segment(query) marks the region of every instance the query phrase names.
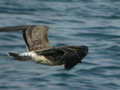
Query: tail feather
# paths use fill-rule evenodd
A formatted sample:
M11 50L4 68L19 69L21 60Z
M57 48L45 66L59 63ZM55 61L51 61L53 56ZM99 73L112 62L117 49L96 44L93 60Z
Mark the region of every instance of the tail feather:
M30 60L31 57L29 56L21 56L19 53L9 52L8 55L13 58L17 60L22 61Z
M11 52L9 52L8 55L14 57L19 57L19 54Z

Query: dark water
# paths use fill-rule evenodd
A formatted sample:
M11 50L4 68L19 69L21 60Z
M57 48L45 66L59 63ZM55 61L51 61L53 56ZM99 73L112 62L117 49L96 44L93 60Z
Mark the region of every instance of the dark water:
M12 51L22 52L25 51L25 47L24 42L22 39L21 33L0 33L0 90L27 90L25 89L32 90L54 90L52 89L59 90L120 90L120 51L119 53L120 47L120 0L0 0L0 27L8 26L25 25L35 24L36 25L48 25L50 28L49 35L49 39L53 47L65 45L87 45L89 48L89 52L88 56L84 59L82 64L78 64L75 68L68 72L63 70L63 66L55 66L53 67L42 65L37 64L33 62L22 62L16 61L10 58L6 54L7 52Z

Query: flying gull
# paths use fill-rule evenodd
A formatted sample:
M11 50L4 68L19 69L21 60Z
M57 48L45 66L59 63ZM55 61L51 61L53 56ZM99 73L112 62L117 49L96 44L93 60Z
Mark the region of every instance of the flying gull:
M48 39L48 29L50 29L46 26L27 25L25 26L20 26L6 27L0 28L0 32L11 32L22 31L23 33L23 37L27 47L28 51L21 53L8 52L8 55L12 57L17 60L22 61L30 61L28 60L34 61L41 64L54 66L57 65L64 65L65 70L69 70L73 68L76 64L81 63L82 59L88 54L88 47L86 46L65 46L53 48L51 46Z

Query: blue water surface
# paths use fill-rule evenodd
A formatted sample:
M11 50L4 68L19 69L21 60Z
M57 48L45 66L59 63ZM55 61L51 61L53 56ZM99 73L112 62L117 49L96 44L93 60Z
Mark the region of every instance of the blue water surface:
M0 27L12 26L29 25L47 25L50 27L49 32L49 39L53 47L67 45L87 45L89 48L89 52L88 56L84 58L83 63L77 65L70 71L64 71L64 66L48 66L37 64L33 62L22 62L16 61L11 58L7 56L7 52L11 51L20 52L24 52L26 49L24 42L22 38L22 32L6 33L0 33L0 90L59 90L120 90L120 31L120 0L0 0Z

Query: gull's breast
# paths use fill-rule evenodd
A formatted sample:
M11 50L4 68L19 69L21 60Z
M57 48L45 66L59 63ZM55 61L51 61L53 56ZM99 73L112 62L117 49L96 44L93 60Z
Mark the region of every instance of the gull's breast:
M32 55L32 60L39 63L49 65L53 65L56 64L52 61L54 60L51 60L46 57L42 55L34 55L33 57Z

